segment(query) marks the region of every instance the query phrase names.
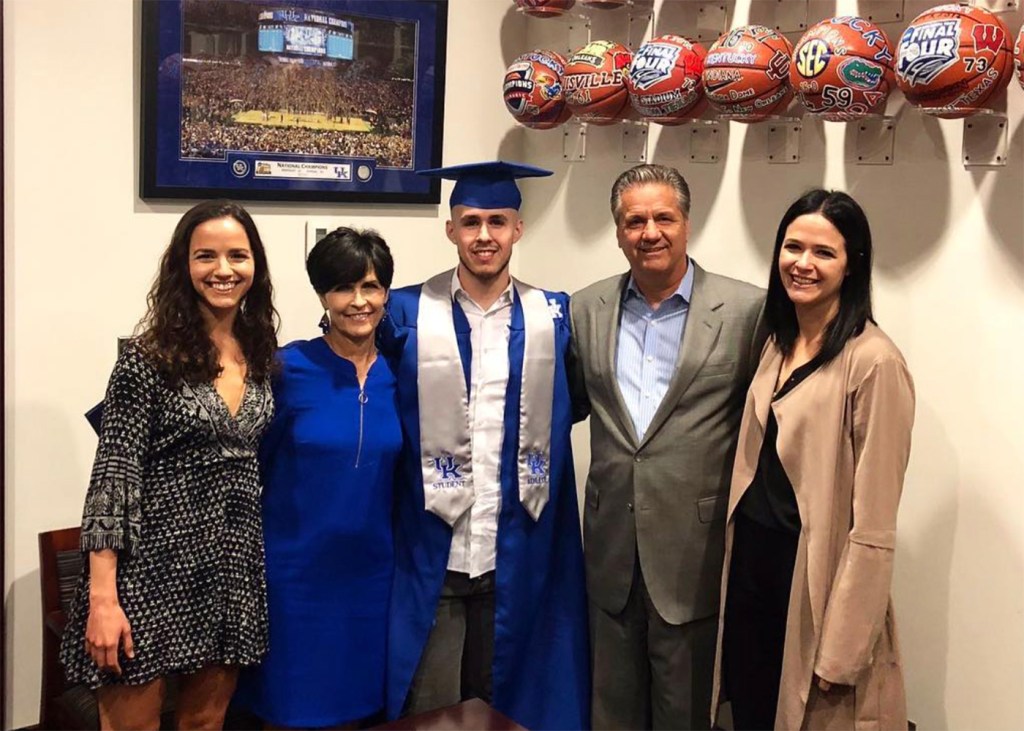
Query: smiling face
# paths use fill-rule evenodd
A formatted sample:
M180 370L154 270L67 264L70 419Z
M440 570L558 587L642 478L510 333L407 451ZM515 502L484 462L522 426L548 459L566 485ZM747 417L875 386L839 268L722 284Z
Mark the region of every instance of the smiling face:
M189 255L189 273L194 288L199 295L201 310L219 317L237 310L252 285L255 272L255 265L250 242L243 226L231 216L207 220L196 226L190 238Z
M320 300L330 319L330 330L327 337L339 337L354 343L365 342L368 338L372 338L384 314L384 306L387 299L387 291L378 279L374 269L370 266L363 277L355 283L339 285L327 293L320 295Z
M820 213L809 213L797 217L787 228L779 255L778 268L783 287L796 308L823 309L832 315L838 312L840 292L848 270L845 239L835 226Z
M621 204L617 213L616 230L618 244L629 262L634 278L642 283L649 283L658 288L664 288L673 284L677 286L685 274L687 265L686 251L689 231L689 220L680 209L677 195L670 185L660 183L633 185L621 193Z
M457 205L452 208L452 219L446 223L446 235L457 247L459 259L464 271L483 284L488 284L506 274L514 245L522 236L523 225L518 213L514 208L482 209Z

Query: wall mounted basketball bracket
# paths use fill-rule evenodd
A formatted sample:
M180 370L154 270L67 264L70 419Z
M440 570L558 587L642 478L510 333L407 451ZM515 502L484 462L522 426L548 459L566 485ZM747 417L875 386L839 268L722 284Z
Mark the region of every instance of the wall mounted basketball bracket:
M725 136L721 124L718 120L693 120L689 125L689 162L698 163L714 164L721 161L723 157L722 150Z
M561 126L563 137L563 161L568 162L581 162L585 160L586 154L586 142L587 124L572 118Z
M905 16L904 0L859 0L857 14L861 17L876 24L903 21Z
M1006 113L986 110L982 113L977 113L963 120L962 162L965 168L978 167L1001 167L1007 165L1008 133L1008 119Z
M767 161L771 164L793 164L800 161L800 142L802 130L802 121L796 117L792 119L783 119L767 122L767 140L766 149Z
M780 33L802 32L808 28L808 10L809 0L775 0L774 7L762 6L765 11L770 11L772 15L763 19L752 17L751 22L761 21L761 24L770 26ZM757 5L752 5L752 14Z
M960 4L973 6L996 13L1001 12L1009 12L1017 9L1019 5L1019 0L960 0Z
M649 6L636 4L629 7L627 38L626 46L631 49L636 49L651 37L651 33L654 27L654 15L653 8Z
M567 59L577 50L590 43L591 37L591 21L589 16L570 16L569 21L566 25L567 34L566 41L566 57Z
M729 29L729 24L732 13L733 0L701 0L697 5L697 17L696 40L706 45L710 45Z
M854 127L856 136L854 150L857 165L893 165L894 158L895 117L882 115L865 117L847 123L847 131Z
M626 121L621 124L622 136L622 158L624 162L643 163L647 162L647 143L649 135L649 124L645 121Z

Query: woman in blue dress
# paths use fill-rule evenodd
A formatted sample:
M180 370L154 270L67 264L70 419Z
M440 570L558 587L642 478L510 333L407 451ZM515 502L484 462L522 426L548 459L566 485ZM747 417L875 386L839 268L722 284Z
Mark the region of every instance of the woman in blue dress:
M307 260L307 273L323 307L322 338L293 342L280 350L280 370L273 383L276 413L259 453L264 477L263 510L269 615L270 648L261 666L242 674L237 700L271 726L313 728L351 724L372 715L383 707L387 616L393 569L391 513L394 466L402 441L395 397L395 379L384 358L377 355L375 337L392 281L393 261L387 245L377 232L338 228L315 245Z

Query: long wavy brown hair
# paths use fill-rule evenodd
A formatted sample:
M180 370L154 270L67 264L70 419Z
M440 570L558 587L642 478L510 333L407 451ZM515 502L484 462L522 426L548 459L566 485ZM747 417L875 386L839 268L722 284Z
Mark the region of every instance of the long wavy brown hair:
M158 274L147 297L148 311L136 327L136 341L171 384L211 382L220 374L219 351L210 338L200 311L200 296L193 286L189 269L189 255L192 235L196 227L207 221L228 217L237 221L245 229L254 259L254 278L234 321L233 330L246 360L249 376L257 380L265 380L272 372L277 346L278 315L273 304L273 291L264 247L255 224L247 211L236 203L226 200L214 200L197 204L182 216L162 257Z

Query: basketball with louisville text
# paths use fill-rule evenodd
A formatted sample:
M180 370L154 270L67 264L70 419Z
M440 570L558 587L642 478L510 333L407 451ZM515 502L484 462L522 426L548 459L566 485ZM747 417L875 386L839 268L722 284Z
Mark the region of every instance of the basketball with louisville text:
M621 44L611 41L599 40L591 42L574 52L567 63L564 81L566 102L574 115L582 121L597 124L611 124L618 120L628 118L633 115L625 80L630 68L632 57L630 50Z

